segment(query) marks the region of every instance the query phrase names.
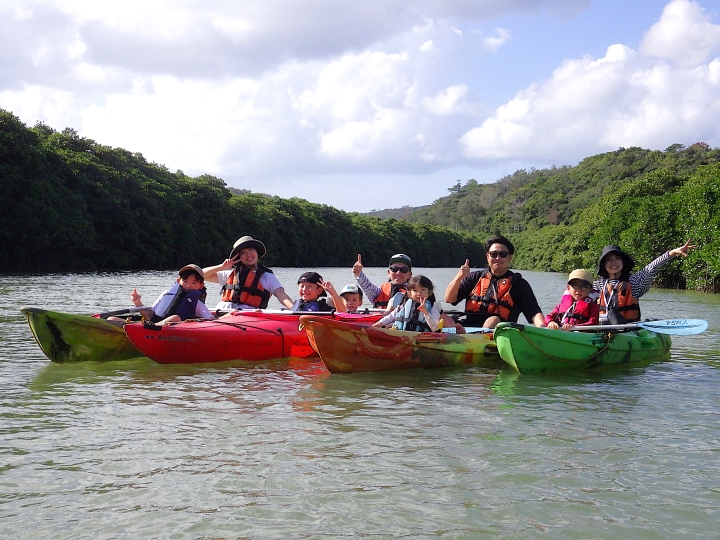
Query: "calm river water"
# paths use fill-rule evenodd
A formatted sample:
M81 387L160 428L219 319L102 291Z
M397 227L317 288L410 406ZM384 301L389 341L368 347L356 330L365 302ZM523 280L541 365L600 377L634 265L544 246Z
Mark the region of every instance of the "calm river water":
M644 317L704 317L711 325L703 335L674 338L671 359L645 367L614 372L535 377L480 369L330 375L318 361L296 364L161 366L147 359L101 364L53 365L37 347L18 309L26 304L82 314L129 305L129 291L136 285L148 303L173 282L173 272L4 275L0 290L0 538L26 539L171 538L327 539L334 538L531 538L590 539L719 538L720 509L720 295L653 289L642 300ZM522 272L534 287L545 313L558 301L564 285L563 275ZM429 276L442 292L456 269L415 269ZM294 299L300 269L277 269L277 274ZM350 269L318 269L339 288L352 280ZM376 284L382 281L385 269L367 269ZM213 284L208 298L217 299L219 287Z

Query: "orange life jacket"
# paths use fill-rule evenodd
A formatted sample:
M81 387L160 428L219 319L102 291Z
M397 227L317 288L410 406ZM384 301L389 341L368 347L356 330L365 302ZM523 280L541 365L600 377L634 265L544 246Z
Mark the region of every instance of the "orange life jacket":
M243 266L238 274L238 266L233 269L222 288L221 297L222 301L248 305L258 308L263 309L267 308L269 300L271 296L271 292L264 289L260 282L262 275L266 272L273 273L269 268L259 265L257 269L253 269Z
M386 281L380 287L380 292L374 301L374 308L386 308L390 299L399 292L404 293L406 292L405 284L401 285L394 285L391 281Z
M502 321L508 321L510 317L514 302L510 294L513 282L513 278L520 275L516 274L501 278L495 278L489 270L486 270L477 283L471 294L466 301L465 308L465 312L473 312L490 314L499 316Z
M640 320L640 309L638 299L631 295L632 289L631 285L628 281L618 282L615 286L608 282L605 283L598 300L599 306L599 311L601 315L606 314L609 302L611 308L616 307L622 316L629 322L635 322Z

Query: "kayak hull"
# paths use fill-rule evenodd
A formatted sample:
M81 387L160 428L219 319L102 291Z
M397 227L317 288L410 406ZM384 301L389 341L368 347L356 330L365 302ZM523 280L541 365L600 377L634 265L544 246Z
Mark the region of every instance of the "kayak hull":
M642 329L636 331L622 332L601 331L589 332L569 332L513 323L501 323L495 328L494 337L500 356L507 364L520 373L542 373L599 369L609 366L640 364L662 359L668 355L671 345L670 336Z
M129 339L144 355L161 364L188 364L236 361L254 362L287 358L316 358L317 354L310 345L306 333L299 328L299 314L290 312L284 313L272 313L249 311L235 313L215 320L199 321L187 321L177 324L152 328L141 323L125 325L125 331ZM379 318L380 314L360 315L328 314L322 317L352 317L358 321L370 324Z
M502 364L496 351L490 334L464 334L408 332L360 325L342 321L331 320L305 315L300 318L301 325L305 328L311 343L330 372L335 373L351 373L459 366L477 366L498 367Z
M122 328L102 319L88 316L51 311L33 307L24 307L20 310L26 318L37 343L45 354L51 361L59 363L82 362L99 362L131 359L143 356L141 352L130 342Z

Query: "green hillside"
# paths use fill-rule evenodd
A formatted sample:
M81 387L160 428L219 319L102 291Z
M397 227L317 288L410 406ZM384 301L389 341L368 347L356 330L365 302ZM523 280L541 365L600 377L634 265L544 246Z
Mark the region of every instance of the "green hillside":
M296 198L288 199L229 189L221 179L206 175L194 178L146 160L143 155L101 145L68 129L58 132L40 123L29 129L12 114L0 109L0 211L4 218L0 234L0 271L53 271L106 269L175 268L192 261L203 265L221 262L237 238L248 233L263 240L268 247L267 264L300 267L351 266L360 252L367 266L385 265L389 255L399 251L411 253L417 266L455 266L467 258L475 265L483 264L482 244L491 234L505 234L517 245L516 268L566 272L578 267L594 269L602 246L614 242L633 254L640 266L690 237L700 246L685 260L664 266L656 285L720 292L720 178L720 151L700 142L687 147L677 144L662 151L628 148L589 157L574 167L522 170L488 185L471 180L451 186L450 193L426 208L386 210L387 219L345 212Z
M712 291L720 291L720 240L715 240L720 209L720 149L711 149L706 143L696 143L686 148L676 143L664 151L629 148L589 157L576 166L516 172L492 184L479 184L474 179L450 189L451 194L408 216L411 222L436 224L471 233L483 238L499 233L506 234L518 247L514 262L517 267L534 270L567 272L578 267L595 268L598 255L605 244L615 243L632 253L640 265L646 264L656 256L690 238L700 245L682 265L674 263L663 268L655 284L670 287L688 287Z

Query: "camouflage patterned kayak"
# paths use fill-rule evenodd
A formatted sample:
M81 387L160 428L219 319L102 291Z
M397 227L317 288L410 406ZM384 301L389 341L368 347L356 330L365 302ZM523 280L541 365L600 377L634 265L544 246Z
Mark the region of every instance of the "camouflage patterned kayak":
M331 373L348 373L459 366L477 366L498 367L502 365L490 334L419 333L372 327L308 315L300 317L300 325L306 330L311 344Z
M539 373L594 369L616 365L641 364L662 359L669 353L671 342L670 336L644 329L620 332L611 330L583 331L568 331L554 330L516 323L499 323L494 332L494 338L501 358L509 365L520 373Z
M20 310L26 318L37 343L48 358L54 362L62 363L71 362L94 361L98 362L130 359L143 356L129 340L122 327L117 326L103 319L95 317L51 311L33 307L24 307Z

